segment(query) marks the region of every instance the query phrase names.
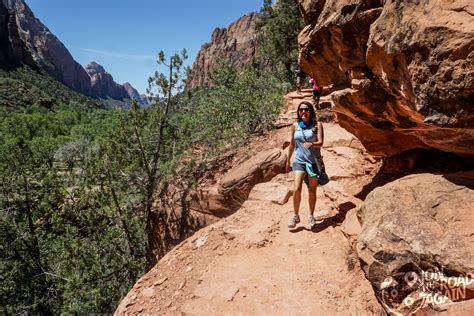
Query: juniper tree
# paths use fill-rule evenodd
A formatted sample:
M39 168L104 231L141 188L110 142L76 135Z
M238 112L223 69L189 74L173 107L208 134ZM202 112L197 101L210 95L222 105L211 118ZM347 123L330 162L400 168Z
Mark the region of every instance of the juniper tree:
M184 65L184 61L188 58L186 50L182 49L181 54L176 53L167 60L163 51L159 52L157 64L164 67L165 72L156 72L148 81L149 86L147 92L153 103L153 122L152 129L148 139L144 140L138 132L138 126L134 126L134 134L140 149L141 162L146 176L144 203L145 223L145 244L147 260L151 267L166 250L167 246L159 232L164 229L168 229L166 221L167 214L164 209L159 212L153 212L153 206L158 186L161 185L162 193L158 194L162 199L168 185L166 181L166 170L164 161L169 160L171 154L171 167L177 163L177 157L173 157L177 140L169 137L172 133L168 130L174 128L169 123L170 111L176 110L179 104L178 97L182 90L189 70ZM139 123L136 119L137 107L132 110L135 117L134 123ZM151 146L146 147L145 141Z
M298 9L298 4L296 0L281 0L275 1L269 0L265 0L261 12L261 18L259 23L257 24L258 36L261 51L260 56L265 67L272 69L273 73L283 80L292 83L294 82L293 70L296 66L298 59L298 34L304 28L303 20Z

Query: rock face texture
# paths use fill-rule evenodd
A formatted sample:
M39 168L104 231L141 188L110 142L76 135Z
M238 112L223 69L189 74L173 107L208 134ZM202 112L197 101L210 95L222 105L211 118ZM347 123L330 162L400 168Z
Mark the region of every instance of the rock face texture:
M307 25L299 35L300 63L306 72L317 79L318 83L324 85L334 83L343 89L334 94L333 100L340 125L356 135L371 153L380 156L390 156L415 148L433 148L470 157L474 156L474 3L468 0L450 1L439 0L422 2L359 0L331 0L323 1L299 0L299 6Z
M114 99L124 99L130 97L125 87L116 83L111 75L100 65L94 62L92 62L85 67L85 68L91 79L91 85L92 91L94 96L102 98L106 98L108 96Z
M369 194L359 212L359 217L362 222L362 231L359 235L357 249L366 275L383 302L383 291L393 287L402 295L399 300L411 295L414 302L420 301L420 291L446 296L452 301L466 300L474 297L474 281L469 284L463 284L453 279L443 286L443 280L448 282L448 278L461 278L474 275L474 226L472 225L474 218L472 203L474 199L474 171L444 175L420 174L407 176L376 189ZM409 278L425 281L419 284L412 283L410 290L403 293L399 291L407 281L397 279L397 275L404 275L413 271L418 276ZM436 273L436 277L426 274L427 272Z
M186 88L191 89L204 86L208 86L212 84L210 76L211 72L218 63L226 60L235 66L241 66L249 64L252 60L256 53L257 43L255 27L258 17L258 13L251 13L242 17L230 25L226 28L216 28L213 32L211 42L203 45L199 51L191 70L191 80Z
M141 105L148 105L148 100L147 102L146 96L142 95L138 94L140 93L129 83L127 82L122 85L126 92L128 96L128 98L137 100Z
M134 87L130 83L126 82L125 84L121 85L115 82L111 74L106 71L103 66L100 65L95 62L92 62L85 67L85 68L91 79L91 83L92 93L94 97L105 98L109 97L117 100L130 99L130 100L134 99L138 101L140 105L147 105L148 101L142 97Z
M42 69L54 78L77 92L96 98L104 98L108 97L120 100L133 98L138 100L141 105L148 104L129 83L122 85L115 83L111 75L105 71L103 67L93 62L84 69L80 64L75 61L67 49L57 37L38 19L34 15L23 0L0 0L0 68L10 70L22 65L27 65L34 69Z
M6 69L12 68L21 64L25 64L35 69L39 68L43 69L53 77L67 86L76 91L87 95L91 95L91 88L90 79L88 75L81 65L76 62L66 48L56 36L34 16L32 12L23 0L2 0L0 3L0 41L1 45L0 52L0 67Z
M220 179L219 183L214 185L208 184L204 185L190 193L189 205L189 209L197 215L197 213L209 215L200 219L203 224L208 224L214 222L216 218L220 218L228 216L241 207L243 201L247 199L252 189L256 185L268 181L283 171L286 159L286 152L280 149L269 149L258 153L247 160L232 168L233 169Z
M225 196L232 197L236 199L246 199L254 186L259 183L268 181L279 173L283 172L287 157L286 151L277 149L275 149L260 153L250 159L232 170L223 177L218 191Z

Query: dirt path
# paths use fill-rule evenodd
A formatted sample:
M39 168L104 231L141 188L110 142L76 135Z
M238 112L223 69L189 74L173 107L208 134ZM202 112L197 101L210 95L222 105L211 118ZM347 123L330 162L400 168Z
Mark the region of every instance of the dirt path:
M350 250L347 241L339 229L323 222L313 231L309 230L306 220L307 207L303 207L302 222L293 231L287 228L286 223L291 213L289 205L281 206L261 201L249 201L241 211L224 226L223 254L212 261L201 276L201 281L193 292L194 296L183 303L182 311L191 314L237 314L241 313L249 315L264 314L314 314L317 310L318 314L372 314L377 308L373 298L372 290L360 271L349 271L347 261ZM308 197L304 192L303 201Z
M361 201L354 197L371 178L377 167L377 162L365 153L356 139L335 124L325 124L326 143L323 154L331 181L328 185L318 188L317 212L327 216L313 231L308 229L307 219L308 209L306 188L302 189L301 222L294 230L287 229L287 222L292 212L292 199L282 206L268 200L284 197L293 185L292 174L280 174L269 182L255 186L248 199L236 213L199 231L170 252L149 272L140 279L122 302L116 312L117 315L135 313L158 314L225 314L262 315L266 314L331 315L376 315L380 309L369 283L358 266L348 240L343 232L341 224L358 231L354 211ZM289 128L282 128L269 137L274 140L284 140ZM296 104L289 102L289 114Z

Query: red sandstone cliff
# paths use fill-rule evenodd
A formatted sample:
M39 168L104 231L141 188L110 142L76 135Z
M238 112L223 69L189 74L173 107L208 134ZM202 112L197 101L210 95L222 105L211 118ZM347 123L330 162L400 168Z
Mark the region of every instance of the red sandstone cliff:
M256 53L257 41L255 27L258 17L258 13L251 13L240 18L226 28L216 28L212 35L211 42L203 45L200 50L192 67L191 74L191 80L186 89L191 89L204 86L209 86L211 83L210 74L218 62L226 60L230 61L232 65L239 66L249 64L252 60Z
M357 136L373 155L390 156L415 148L437 149L470 157L474 156L474 9L472 0L444 1L440 0L420 2L359 0L355 1L343 0L318 1L314 0L299 0L300 8L307 25L299 35L300 61L305 71L316 77L322 85L333 83L344 89L334 94L333 100L340 124L349 131Z

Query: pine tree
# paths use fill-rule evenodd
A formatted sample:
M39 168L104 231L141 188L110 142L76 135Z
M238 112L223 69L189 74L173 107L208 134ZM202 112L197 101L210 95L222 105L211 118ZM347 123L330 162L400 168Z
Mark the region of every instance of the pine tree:
M296 67L298 59L298 35L304 26L303 21L298 9L298 5L296 0L278 0L274 4L272 0L265 0L261 12L261 19L257 26L259 33L259 41L261 49L261 56L264 66L270 68L277 77L292 84L294 83L294 78L293 69Z

